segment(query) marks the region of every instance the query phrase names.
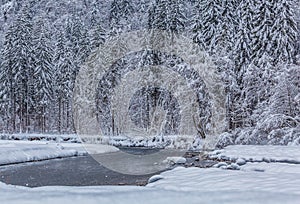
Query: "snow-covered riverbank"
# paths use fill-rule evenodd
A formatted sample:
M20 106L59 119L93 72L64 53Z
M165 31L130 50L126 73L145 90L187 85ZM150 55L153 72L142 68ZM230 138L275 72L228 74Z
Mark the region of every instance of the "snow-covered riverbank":
M240 204L247 203L282 204L280 203L293 204L298 204L300 200L300 175L299 168L290 166L290 164L286 164L285 169L287 171L278 172L276 166L266 167L269 170L265 172L259 172L250 170L244 171L232 171L213 168L208 169L190 168L186 169L182 167L161 174L161 179L145 187L113 186L85 187L45 187L32 189L23 187L11 186L0 183L0 200L7 204L12 203L67 203L72 201L73 204L80 203L120 203L124 204L129 203L161 203L221 203Z
M255 203L274 204L272 203L298 204L300 200L300 166L299 162L300 149L291 147L269 146L231 146L223 150L212 153L212 156L228 159L229 162L236 162L238 158L245 161L239 163L239 170L229 170L225 168L210 168L206 169L194 168L187 168L179 167L170 171L165 172L156 177L155 182L152 182L145 187L113 186L85 187L44 187L31 189L29 188L7 185L0 182L0 201L7 204L12 203L64 203L72 201L73 204L80 203L120 203L124 204L129 203L206 203L228 203L232 204ZM6 143L7 149L10 143ZM65 147L66 150L72 147ZM3 147L6 145L2 142Z
M111 146L96 144L85 144L85 145L78 143L55 143L39 141L24 141L0 140L0 165L4 165L20 163L37 161L53 159L57 158L61 158L77 156L83 156L88 154L97 154L118 151L118 148Z

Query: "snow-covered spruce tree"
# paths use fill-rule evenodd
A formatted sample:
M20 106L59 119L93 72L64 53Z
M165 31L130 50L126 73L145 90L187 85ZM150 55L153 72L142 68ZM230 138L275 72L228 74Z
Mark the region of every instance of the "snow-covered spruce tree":
M133 2L130 0L113 0L110 7L109 16L109 22L111 33L112 35L117 34L121 32L127 31L131 29L131 25L130 21L134 11Z
M226 72L231 71L233 77L232 83L235 84L234 89L230 89L230 92L227 92L228 98L232 99L228 103L227 109L229 109L229 125L230 129L235 129L241 127L248 127L253 125L253 122L251 120L251 116L252 112L250 98L254 101L253 95L255 92L255 87L258 87L257 80L258 78L252 80L251 77L258 77L256 71L257 67L253 66L250 66L252 53L252 43L251 45L252 40L250 34L252 30L253 24L252 26L254 8L252 0L244 0L240 1L234 14L236 15L233 25L236 23L237 25L234 30L232 30L233 33L232 38L234 42L232 45L232 49L229 55L230 59L233 61L233 65L230 70L226 70ZM250 101L250 104L246 103Z
M238 1L196 1L195 8L195 13L192 19L192 24L193 40L205 51L214 56L214 60L220 71L223 79L227 96L226 104L228 112L227 111L228 128L231 129L235 128L240 120L236 115L240 110L237 109L240 107L239 100L241 88L241 79L236 78L237 72L235 68L235 64L231 61L235 38L235 34L238 27L238 19L236 16Z
M68 45L70 48L72 52L73 60L75 67L75 76L76 76L80 68L80 67L90 53L90 44L88 36L88 31L86 27L84 25L82 20L80 16L76 15L72 15L68 17L67 22L66 31L65 29L66 35L66 40L68 41Z
M167 28L167 31L177 34L184 31L186 26L187 17L186 16L186 8L185 1L183 0L179 0L175 1L168 2L171 3L167 6L173 8L169 10L168 11L168 15L170 15L169 20L169 28Z
M233 128L241 128L234 131L230 140L234 143L243 144L260 144L273 143L276 137L288 134L293 135L294 129L288 132L276 131L272 131L278 128L284 128L285 125L293 125L297 124L290 114L295 108L290 104L297 104L296 100L291 100L297 96L290 97L292 88L287 84L287 80L292 81L283 71L286 64L294 62L295 52L295 24L293 18L293 11L290 6L290 1L276 1L266 0L262 1L250 0L243 0L239 6L237 16L240 22L237 30L236 41L236 45L233 51L232 59L235 61L235 70L238 83L240 87L241 93L233 100L231 112L233 121ZM280 144L288 144L282 140ZM251 33L250 37L248 33Z
M274 2L269 0L259 1L250 1L244 0L242 4L244 13L240 18L241 21L237 36L237 45L234 50L233 59L235 58L237 79L241 87L242 93L238 100L244 106L240 105L241 110L237 111L241 113L247 110L245 121L241 124L255 125L260 115L268 105L268 101L272 95L272 90L276 83L275 78L275 74L280 67L276 65L279 63L291 63L294 56L294 49L293 34L289 35L288 33L295 33L293 23L289 24L286 16L284 21L278 12L283 7ZM275 47L282 50L280 54L274 49ZM252 21L254 25L247 24ZM251 32L250 39L248 33ZM283 50L288 48L290 51ZM244 6L243 3L248 3ZM252 118L249 121L249 116ZM251 15L253 11L254 16ZM284 57L279 55L284 55Z
M150 8L149 10L148 25L149 29L158 29L163 30L173 35L175 35L184 31L186 26L187 19L186 16L186 10L185 1L181 0L156 0Z
M75 78L75 66L73 62L73 54L72 50L68 44L65 44L63 49L64 54L60 58L56 65L56 69L57 75L55 91L56 91L56 97L58 108L58 115L57 128L58 132L63 133L73 133L74 131L72 112L72 101L73 93Z
M11 67L13 62L12 61L14 55L13 51L14 41L14 35L12 27L10 27L7 31L5 35L5 40L3 48L1 51L1 58L2 56L0 67L0 109L2 118L1 118L3 122L2 131L11 132L15 126L15 109L14 105L15 97L14 87L15 85L13 82L13 76Z
M55 110L56 108L55 116L52 116L56 119L55 126L54 130L59 133L63 132L62 131L62 124L63 116L62 111L63 113L62 106L62 102L63 96L61 88L62 88L62 83L61 66L65 58L65 47L66 39L64 34L62 30L57 30L57 37L55 47L55 51L54 58L53 62L55 71L54 72L54 85L53 83L54 92Z
M251 60L255 65L260 67L263 66L264 60L263 62L261 58L270 60L270 62L274 62L273 61L271 54L272 44L271 40L272 38L272 27L274 23L274 4L272 0L262 0L264 1L253 0L255 9L253 24L253 29L251 33L252 45L252 55Z
M89 34L87 27L83 26L81 30L81 37L78 38L79 42L79 53L77 55L79 60L77 61L76 65L77 67L76 72L76 76L79 71L80 67L86 60L89 55L90 55L91 51L91 45L90 41ZM102 27L98 28L101 29L101 28Z
M55 97L55 101L57 112L55 117L57 118L55 131L66 134L73 133L74 129L72 113L72 104L73 90L75 82L77 71L79 70L79 66L80 60L75 58L80 55L80 49L79 37L81 33L79 29L74 29L73 23L72 19L68 18L65 27L63 26L56 32L58 33L56 41L55 50L54 62L55 66L55 82L54 87ZM72 33L76 33L79 35L72 35Z
M274 9L275 21L272 27L272 48L271 52L274 59L274 63L275 65L282 62L293 63L295 62L295 44L297 36L297 25L295 19L295 14L293 8L292 9L293 0L278 0L280 1L275 1L274 5Z
M53 74L54 70L53 59L53 51L51 45L51 40L47 31L42 21L38 21L35 25L36 26L35 33L37 35L33 42L35 47L34 52L35 63L34 72L34 85L35 95L34 97L35 101L35 105L34 109L35 109L38 128L37 132L38 131L45 133L48 129L47 127L49 119L49 107L52 102L53 96L53 79L54 81Z
M232 41L235 30L236 25L235 10L237 5L236 1L223 1L219 0L215 1L211 0L203 0L205 1L198 0L195 5L195 14L192 20L193 40L200 45L202 49L210 53L210 54L227 55L229 50L231 52L232 45Z
M237 79L238 83L241 84L243 76L246 71L247 68L251 62L252 51L251 44L251 38L250 34L253 28L252 21L253 23L253 1L251 0L245 0L241 1L237 9L235 14L237 19L238 25L236 29L234 39L234 43L231 57L234 62L235 72Z
M98 24L94 26L93 26L89 32L89 36L90 48L88 49L92 50L98 47L106 41L106 32L101 25L102 24Z
M203 1L197 0L194 5L194 13L191 22L192 25L191 26L192 28L191 29L193 33L193 35L192 37L194 42L202 46L203 49L205 44L203 33L202 31L203 27L203 20L204 16L203 7Z
M99 13L100 13L99 9L95 3L94 3L92 8L93 8L91 12L90 29L88 35L89 33L90 50L92 50L98 47L105 42L106 38L106 32L102 26L100 21L98 20L100 17Z
M223 51L222 55L228 55L228 53L232 52L234 45L234 39L238 25L238 20L236 16L236 10L239 4L238 5L239 0L223 0L222 3L222 8L221 25L220 27L221 29L219 33L217 33L217 46L222 48Z
M151 4L152 0L139 0L135 6L135 11L132 20L132 30L141 29L143 28L144 29L148 27L148 16L149 8Z
M292 1L294 2L294 7L293 7L295 11L296 17L297 28L298 32L297 32L296 49L296 55L297 59L296 59L298 64L300 64L300 2L296 0Z
M262 1L254 0L255 10L254 18L253 22L252 39L252 60L255 65L261 67L266 63L261 60L266 59L270 60L270 63L275 66L283 61L290 63L294 61L295 51L296 25L294 17L294 13L291 4L291 0L279 0L281 1L264 0Z
M12 90L10 96L11 103L13 103L11 111L11 115L13 115L14 124L12 128L14 133L18 125L18 132L28 132L30 128L30 114L33 108L32 99L32 89L34 61L32 54L33 47L32 38L32 19L30 15L30 9L26 3L22 8L15 21L11 26L11 35L9 34L5 37L12 38L13 43L11 47L4 48L13 55L7 56L11 59L3 59L7 61L11 61L5 65L9 66L5 69L11 69L12 80L11 85Z
M275 72L270 64L266 64L266 67L263 69L259 67L252 64L248 66L243 75L242 82L238 87L241 87L239 91L229 94L236 94L230 108L231 119L230 124L229 134L222 135L218 144L219 147L223 145L234 144L267 144L267 135L262 135L256 128L260 123L259 121L263 120L265 111L269 106L269 99L273 92L272 87L269 82L267 77L264 76L270 71ZM265 61L269 61L267 58Z

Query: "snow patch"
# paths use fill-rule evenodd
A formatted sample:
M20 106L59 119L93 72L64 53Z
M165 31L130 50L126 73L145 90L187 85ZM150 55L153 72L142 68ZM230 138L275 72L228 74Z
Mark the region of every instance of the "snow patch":
M187 160L185 159L187 158L179 157L167 157L166 160L162 161L165 163L172 164L185 164Z
M69 157L80 156L84 156L88 154L100 154L104 153L115 152L119 150L118 148L110 146L97 144L86 144L86 145L75 143L52 143L36 141L6 141L0 140L0 165L6 165L20 163L37 161Z
M300 148L297 146L269 146L239 145L234 146L229 146L221 150L216 150L209 154L209 158L215 159L226 160L235 162L240 160L238 159L242 159L248 162L276 162L289 163L300 164Z
M152 176L150 179L149 177L148 184L150 183L153 183L164 178L163 176L159 175L156 175Z
M274 196L286 193L296 195L300 199L300 171L299 171L300 165L295 165L299 167L291 166L291 164L282 164L274 163L269 168L267 163L264 168L270 169L264 172L252 171L231 171L214 168L205 169L197 168L187 168L179 167L161 174L165 179L148 184L147 186L164 190L176 190L190 192L198 191L201 192L205 191L208 192L222 192L226 190L233 192L240 192L242 196L246 192L258 191L262 194L272 192ZM275 170L278 166L282 169L289 169L285 171ZM249 168L247 165L242 167L243 170ZM262 168L262 166L257 166L257 168ZM253 201L252 203L258 203Z

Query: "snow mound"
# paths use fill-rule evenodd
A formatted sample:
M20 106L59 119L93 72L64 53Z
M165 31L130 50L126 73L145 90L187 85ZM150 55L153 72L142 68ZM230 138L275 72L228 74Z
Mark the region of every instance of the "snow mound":
M300 169L300 165L291 164L281 163L271 163L261 162L259 163L255 162L253 163L248 163L245 165L241 167L241 171L256 171L269 173L278 174L294 174L296 178L298 176L299 176Z
M221 150L216 150L209 154L210 158L215 159L225 160L232 161L239 161L244 160L248 162L278 162L287 163L300 164L300 148L297 146L268 146L237 145L233 146L229 146Z
M147 186L164 190L175 190L190 192L194 192L196 191L201 192L206 191L207 193L212 192L224 192L224 190L232 192L240 192L242 196L246 192L260 191L262 194L274 192L274 196L287 193L297 195L298 199L295 201L299 201L300 195L300 171L299 171L300 165L295 165L299 167L294 167L289 164L282 164L274 163L271 167L265 166L270 170L265 172L255 171L231 171L215 168L204 169L198 168L188 168L178 167L170 171L165 172L161 174L164 178L163 180L159 180L153 183L148 184ZM279 166L281 166L281 170L289 169L285 171L274 170ZM241 168L245 169L249 168L247 165ZM257 203L253 199L250 203Z
M202 140L198 137L193 136L189 135L169 135L163 136L159 135L161 136L136 137L120 136L115 136L111 137L103 136L100 138L98 138L100 143L102 144L106 144L115 146L128 147L140 147L157 148L180 149L185 149L198 150L202 148L204 144L203 144ZM96 139L92 138L83 138L83 140L89 143L94 143Z
M163 176L159 175L156 175L152 176L150 179L149 177L148 183L153 183L164 178Z
M86 145L74 143L51 143L36 141L6 141L0 140L0 165L6 165L20 163L37 161L69 157L80 156L84 156L88 154L99 154L119 151L119 149L115 147L105 145L95 144L86 144Z
M88 204L103 203L126 204L136 204L140 203L149 204L164 204L168 203L177 204L185 203L194 204L204 203L209 204L221 203L226 204L249 204L253 203L276 204L286 203L287 204L298 204L300 196L291 192L286 192L279 193L267 191L261 191L257 189L246 191L230 188L227 189L218 187L215 191L211 185L207 186L203 186L203 181L195 186L193 191L189 191L175 187L171 190L162 189L161 187L140 187L118 186L77 187L47 187L31 189L20 187L10 186L0 183L1 192L0 193L1 200L6 204L15 204L26 203L37 204L41 203L41 199L45 204L63 204L71 202L74 204L80 204L84 203ZM217 186L221 185L218 181ZM164 181L165 180L161 180L157 182ZM212 189L207 189L212 187Z
M30 141L48 141L63 142L80 143L81 141L77 134L72 134L61 135L51 134L31 134L24 133L20 134L0 134L0 140L14 140L21 141L19 140Z
M0 141L0 165L6 165L10 164L26 162L30 162L44 160L59 158L77 156L79 155L79 152L73 149L65 149L61 146L57 144L36 143L30 144L32 143L17 142L11 143L13 142Z
M172 164L185 164L187 160L185 159L187 158L179 157L167 157L166 160L162 161L165 163Z

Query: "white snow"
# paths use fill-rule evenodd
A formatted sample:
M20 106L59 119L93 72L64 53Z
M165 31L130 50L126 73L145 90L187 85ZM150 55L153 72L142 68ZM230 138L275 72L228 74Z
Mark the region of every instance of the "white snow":
M188 135L176 135L158 136L152 135L154 136L147 136L143 137L137 136L133 137L125 136L112 136L114 137L102 136L100 139L100 143L105 144L113 145L115 146L138 147L160 148L181 149L201 149L204 144L203 143L200 139L194 136ZM91 136L91 138L85 137L87 138L82 138L86 141L91 142L95 142Z
M266 163L264 162L258 163L254 162L256 163L248 163L245 165L241 167L240 167L242 171L256 171L269 173L276 174L294 174L296 178L297 176L299 179L300 173L300 166L299 164L295 164L277 163Z
M0 197L6 204L15 203L41 203L65 203L72 202L72 204L83 203L120 203L124 204L135 203L161 203L165 204L170 203L210 203L224 203L237 204L250 203L279 204L283 203L288 204L298 204L300 199L300 172L289 164L277 164L273 167L269 168L265 167L270 171L261 172L253 171L246 168L248 164L245 166L245 170L236 171L224 170L213 168L208 169L188 168L179 167L171 171L165 172L158 176L152 177L157 181L144 187L128 187L110 186L88 187L46 187L31 189L23 187L9 186L0 183ZM290 170L282 172L275 170L277 165Z
M166 160L162 161L165 163L172 164L185 164L187 160L185 159L187 158L181 157L167 157Z
M164 178L163 176L159 175L156 175L152 176L152 177L148 179L148 183L153 183Z
M78 135L74 134L58 134L60 135L54 134L34 134L24 133L20 133L18 134L0 134L0 139L3 140L19 140L38 141L52 141L61 142L65 141L70 142L79 142L81 141Z
M10 141L0 140L0 165L5 165L19 163L37 161L59 158L78 156L81 156L89 154L98 154L118 151L118 149L114 147L105 145L95 144L90 144L68 143L52 143L36 141Z
M32 189L18 186L12 186L0 183L0 200L6 204L23 203L51 203L64 204L70 202L73 204L86 203L116 203L129 204L142 203L146 204L151 203L175 204L180 203L193 203L197 204L202 203L213 204L217 203L240 204L264 203L265 204L299 204L300 198L300 163L297 163L300 150L299 148L274 146L275 147L263 146L237 146L235 147L229 147L224 150L215 151L211 156L220 156L221 154L232 160L238 158L238 161L244 165L240 166L234 163L240 170L226 170L219 168L210 168L206 169L196 168L188 168L178 167L172 170L150 178L146 187L112 186L84 187L45 187ZM3 142L2 147L7 148L13 145ZM278 161L286 161L289 163L278 163ZM250 162L253 160L258 160L261 162ZM67 149L72 147L63 147ZM268 162L262 162L268 159ZM223 163L225 167L228 164Z
M236 164L239 164L237 165L241 166L246 164L246 161L244 159L240 158L238 160L237 158Z
M244 159L245 161L258 162L263 162L261 161L270 162L274 162L295 163L300 164L300 150L299 146L257 146L238 145L234 146L229 146L221 150L217 150L211 153L210 156L212 158L216 158L223 159L231 161L235 161L239 159Z
M225 190L236 192L250 192L257 191L262 193L274 193L274 196L281 194L290 194L298 196L298 202L300 199L300 173L298 165L294 166L290 164L285 164L275 163L269 166L265 162L262 166L258 165L258 168L268 169L264 172L249 170L252 165L251 163L249 167L248 164L239 171L225 170L213 168L208 169L190 168L186 169L182 167L179 167L171 171L162 173L163 179L154 183L148 184L148 186L167 190L177 189L183 191L212 191L221 192ZM277 167L281 168L282 171L278 170Z

